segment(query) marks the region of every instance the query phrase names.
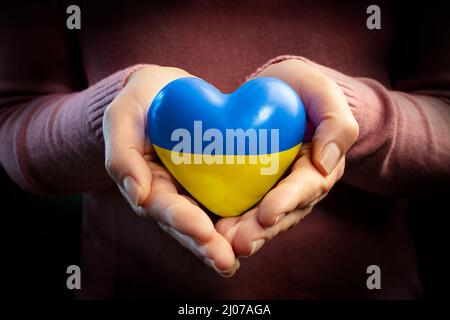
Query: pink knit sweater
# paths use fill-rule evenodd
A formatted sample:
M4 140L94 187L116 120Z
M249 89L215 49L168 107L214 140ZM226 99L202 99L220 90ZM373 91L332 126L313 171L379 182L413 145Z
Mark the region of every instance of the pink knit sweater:
M415 252L407 222L407 202L399 199L449 186L450 176L450 50L446 36L445 15L440 21L438 8L423 10L410 6L400 9L382 1L382 30L368 30L365 25L365 5L340 6L324 1L305 2L271 1L188 1L163 5L128 1L124 4L110 4L107 8L99 4L85 3L82 7L82 31L70 31L65 28L65 15L59 4L53 2L20 6L7 5L0 13L0 162L12 179L24 189L41 194L84 193L82 270L84 277L80 297L145 296L169 297L252 298L378 297L413 298L421 295ZM285 54L305 57L341 87L360 126L360 137L348 155L346 173L343 179L300 225L278 237L255 256L244 261L235 278L221 279L164 233L151 221L142 220L133 214L104 170L104 149L102 133L102 112L121 89L125 78L136 64L143 63L178 66L205 79L224 91L232 91L260 66L288 58ZM372 264L379 264L383 271L383 291L370 291L365 287L366 267ZM427 23L404 26L399 22L418 14Z

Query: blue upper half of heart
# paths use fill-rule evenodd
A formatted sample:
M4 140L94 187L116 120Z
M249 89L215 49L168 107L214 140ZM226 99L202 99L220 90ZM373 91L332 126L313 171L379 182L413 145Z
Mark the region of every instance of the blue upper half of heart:
M175 80L166 85L156 96L150 107L148 115L148 130L151 142L160 147L171 150L181 141L186 133L190 133L190 141L182 141L190 145L190 153L200 153L213 142L222 144L223 154L241 155L262 154L285 151L301 143L303 138L306 122L306 116L303 104L299 96L287 83L275 78L256 78L247 82L231 94L224 94L210 84L200 78L188 77ZM239 148L238 137L245 137L245 148ZM266 149L254 146L255 138L258 144L266 143ZM230 149L230 138L235 139L234 149Z

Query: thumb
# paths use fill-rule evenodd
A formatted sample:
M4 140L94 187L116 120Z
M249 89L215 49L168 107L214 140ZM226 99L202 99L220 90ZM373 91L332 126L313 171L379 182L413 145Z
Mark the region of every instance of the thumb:
M141 108L136 107L136 101L128 94L124 93L120 93L108 107L105 112L103 120L103 128L105 143L105 165L108 173L111 177L118 185L120 190L124 196L133 207L142 205L150 193L150 189L152 178L151 171L145 160L144 155L146 146L145 133L145 117Z
M343 92L336 82L329 78L319 70L313 66L304 63L298 64L299 68L294 86L298 91L305 104L306 111L312 123L316 127L312 141L313 149L312 156L313 164L322 174L327 175L331 173L337 165L341 159L353 145L358 137L359 129L358 123L354 117Z
M358 135L358 127L354 119L346 116L345 114L337 113L331 115L327 112L316 128L312 141L313 148L312 156L313 164L322 174L327 175L331 173L356 140Z

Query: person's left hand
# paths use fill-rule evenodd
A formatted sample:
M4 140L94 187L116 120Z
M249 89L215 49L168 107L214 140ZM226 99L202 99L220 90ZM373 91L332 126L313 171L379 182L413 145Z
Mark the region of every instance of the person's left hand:
M295 225L312 210L313 206L325 197L329 191L340 178L344 171L345 161L343 157L335 169L327 176L322 175L313 165L312 160L311 143L305 143L302 147L290 174L279 182L274 189L268 192L259 205L240 216L219 220L216 224L216 228L232 245L237 256L250 256L260 249L266 242ZM274 222L264 224L259 220L268 219Z
M267 193L258 205L241 216L219 220L216 224L217 229L232 245L237 256L250 256L260 249L265 243L296 224L312 210L313 206L324 198L335 184L343 175L345 164L345 154L356 141L358 134L358 125L347 103L345 96L337 84L311 65L299 60L287 60L270 66L259 73L257 77L276 77L290 84L300 95L304 103L306 111L311 122L308 128L315 127L312 143L304 143L295 162L288 176L280 181L272 190Z

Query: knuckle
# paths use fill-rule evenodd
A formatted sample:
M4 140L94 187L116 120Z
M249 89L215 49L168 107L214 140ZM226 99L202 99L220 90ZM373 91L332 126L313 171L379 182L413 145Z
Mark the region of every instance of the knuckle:
M165 67L164 71L168 73L167 74L175 77L182 76L189 76L190 74L186 71L180 68L176 67Z
M152 76L156 73L160 72L161 71L163 67L162 67L158 65L146 65L133 72L132 76L143 76L145 77Z
M264 71L268 72L274 70L302 70L306 67L309 67L305 62L298 59L292 58L284 60L272 64L266 67Z
M300 67L304 67L306 64L306 63L298 59L290 58L292 59L287 59L278 63L281 65L286 65L288 67L296 67L296 68Z
M273 76L276 72L277 69L281 66L283 66L279 64L283 62L279 62L270 65L266 67L259 72L258 71L257 76Z

